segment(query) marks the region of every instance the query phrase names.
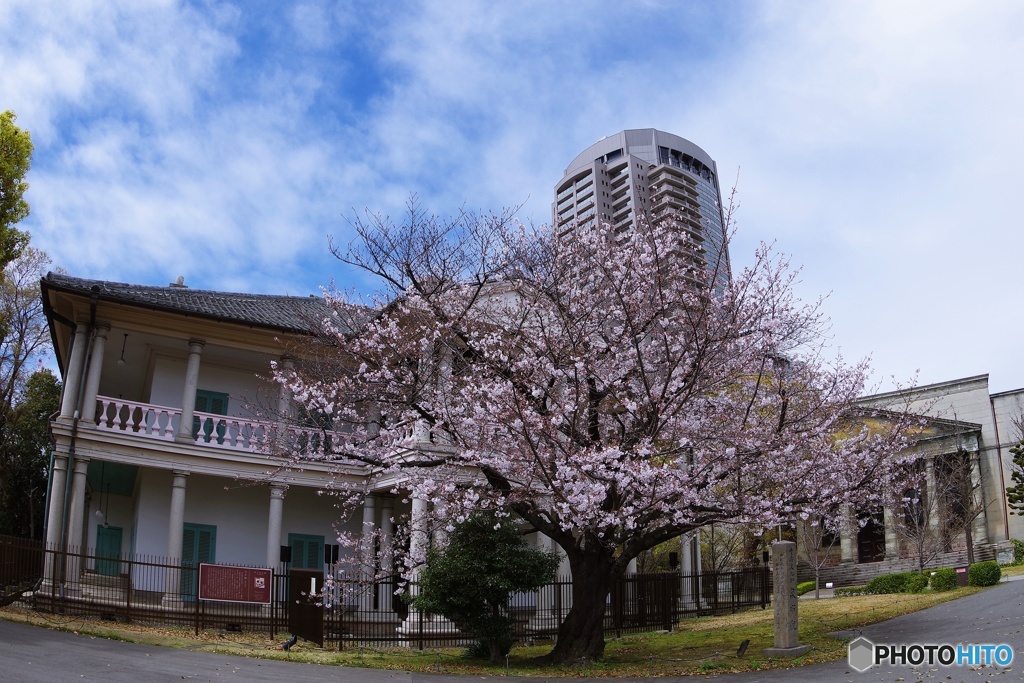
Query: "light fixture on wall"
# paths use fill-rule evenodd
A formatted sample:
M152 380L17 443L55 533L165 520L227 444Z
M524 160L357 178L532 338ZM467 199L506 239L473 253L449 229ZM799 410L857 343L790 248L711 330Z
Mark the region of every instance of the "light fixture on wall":
M120 357L117 361L117 365L123 367L126 363L124 356L126 344L128 333L124 333L124 341L123 339L122 349Z

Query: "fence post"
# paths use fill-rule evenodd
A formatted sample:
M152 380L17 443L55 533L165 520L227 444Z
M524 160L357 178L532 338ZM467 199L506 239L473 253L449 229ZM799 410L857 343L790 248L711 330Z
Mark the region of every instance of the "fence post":
M340 577L338 579L338 652L342 650L342 645L345 641L345 583L344 578Z
M279 589L278 576L277 572L271 567L272 572L270 612L270 639L273 640L276 636L276 615L277 597Z
M132 619L131 615L132 607L133 583L132 577L135 575L133 560L126 560L126 564L128 565L128 576L127 585L125 588L125 595L126 599L125 614L126 623L131 623Z

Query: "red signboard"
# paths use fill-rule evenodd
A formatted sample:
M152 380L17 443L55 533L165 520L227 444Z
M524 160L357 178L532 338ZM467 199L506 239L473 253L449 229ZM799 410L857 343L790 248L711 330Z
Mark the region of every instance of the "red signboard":
M269 604L271 600L272 586L272 569L231 566L201 563L199 567L199 600Z

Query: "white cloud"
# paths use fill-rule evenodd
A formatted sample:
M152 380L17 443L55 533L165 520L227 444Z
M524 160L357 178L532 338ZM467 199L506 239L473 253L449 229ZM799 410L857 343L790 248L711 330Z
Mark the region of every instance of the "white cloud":
M837 344L851 357L873 352L880 375L906 376L919 366L925 382L991 370L997 388L1024 385L1013 355L1024 324L1012 305L1017 256L1024 245L1015 224L1020 133L1023 7L1009 0L828 3L649 2L645 3L327 2L313 0L292 4L11 0L0 5L0 90L37 142L29 223L36 243L75 275L158 283L183 275L195 286L308 294L337 275L340 285L368 283L336 266L325 251L326 234L347 240L343 214L366 207L396 214L414 192L430 210L489 209L525 202L523 217L547 222L552 188L573 156L599 138L625 128L654 126L689 138L714 156L727 186L739 167L742 208L733 262L743 264L758 240L775 240L805 266L803 292L808 299L828 291Z

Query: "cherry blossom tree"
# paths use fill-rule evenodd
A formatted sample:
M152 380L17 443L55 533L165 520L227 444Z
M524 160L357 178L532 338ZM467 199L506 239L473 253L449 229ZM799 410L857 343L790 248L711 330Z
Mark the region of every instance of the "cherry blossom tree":
M330 416L332 458L347 467L361 462L375 476L398 480L413 497L428 499L454 524L480 509L515 515L554 541L567 556L572 576L572 604L549 659L556 662L602 656L605 604L611 587L635 556L666 541L715 522L766 527L840 506L879 503L911 416L888 422L886 429L868 429L851 404L864 388L867 365L830 358L825 347L827 324L818 303L802 304L792 292L796 273L767 246L758 250L749 266L730 280L707 263L691 228L673 219L640 224L622 235L606 224L556 233L522 226L505 214L440 219L423 215L413 201L400 223L378 215L354 220L355 242L332 250L343 261L379 279L381 288L372 304L336 292L326 296L334 311L316 345L295 355L313 360L275 371L305 415Z

